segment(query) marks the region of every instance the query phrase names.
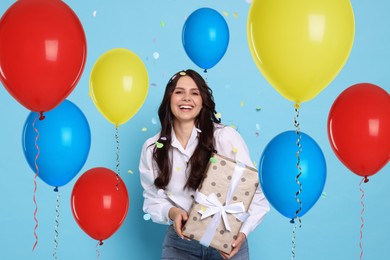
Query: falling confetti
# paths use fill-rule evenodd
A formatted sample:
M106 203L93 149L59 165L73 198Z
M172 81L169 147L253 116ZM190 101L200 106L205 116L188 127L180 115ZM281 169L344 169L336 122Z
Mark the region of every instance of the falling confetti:
M236 20L238 18L238 14L239 13L235 12L234 11L233 16Z
M153 58L156 60L159 59L160 55L158 52L154 52L153 54Z
M244 105L244 101L240 101L240 106L243 107Z
M158 85L156 83L152 83L150 84L152 87L156 87Z
M157 141L156 140L156 144L155 142L157 148L159 148L159 149L163 147L164 145L161 143Z
M93 17L96 17L97 13L97 11L95 9L93 12Z
M176 171L179 172L181 171L181 167L176 167Z
M129 174L133 174L133 171L132 170L128 170L128 172Z
M327 193L325 192L324 191L321 195L322 198L327 198Z
M260 107L256 107L256 111L258 112L262 110L262 107L258 106Z
M251 4L252 2L252 0L246 0L246 3Z
M214 157L211 157L210 160L211 163L216 163L217 161L218 160Z
M152 118L151 122L152 122L153 125L156 125L158 122L156 118Z
M143 218L145 221L149 221L151 218L150 214L144 214Z
M223 14L225 17L229 16L229 13L225 11L224 10Z
M165 26L165 22L164 21L160 21L160 27L164 28L163 27Z
M146 132L147 130L147 128L145 127L141 129L142 132Z
M238 152L238 148L237 147L233 147L232 151L233 153L237 153Z
M256 129L259 130L260 130L260 124L258 123L256 123Z
M215 115L217 119L221 119L222 117L221 113L217 112L219 113L216 113Z
M208 209L207 208L203 206L202 205L200 210L203 212L204 212Z

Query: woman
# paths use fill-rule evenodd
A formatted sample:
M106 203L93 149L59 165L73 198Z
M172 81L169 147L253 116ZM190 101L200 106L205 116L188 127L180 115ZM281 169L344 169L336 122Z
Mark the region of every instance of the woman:
M161 127L161 132L149 139L143 145L139 168L141 176L141 183L144 189L144 203L143 210L151 215L153 222L169 225L163 245L162 259L249 259L249 252L246 238L250 232L255 229L269 210L269 205L259 186L257 190L249 209L250 216L243 224L237 239L231 242L233 249L230 255L201 245L196 241L184 237L181 230L193 202L193 196L201 181L212 153L216 151L220 154L231 158L253 167L247 147L241 136L232 128L221 125L216 117L215 105L211 90L201 76L193 70L187 70L176 73L168 82L163 99L158 111Z

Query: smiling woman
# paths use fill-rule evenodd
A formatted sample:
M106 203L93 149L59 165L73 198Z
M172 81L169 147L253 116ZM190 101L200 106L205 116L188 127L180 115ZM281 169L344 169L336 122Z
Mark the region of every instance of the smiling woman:
M158 112L161 124L161 132L145 141L142 151L139 168L141 177L141 183L144 189L144 211L149 214L154 222L169 225L164 241L162 253L162 259L184 259L189 255L193 255L197 259L201 259L204 252L210 257L205 259L249 259L249 251L246 238L248 234L256 228L269 210L269 205L259 186L249 208L251 215L243 224L238 235L226 246L232 249L229 254L201 245L196 240L185 239L182 230L183 225L188 219L188 214L193 203L195 193L204 177L209 160L216 151L220 154L253 167L247 147L241 136L233 128L223 126L216 117L215 105L212 92L202 77L197 72L190 70L177 72L169 81L166 87L164 96Z

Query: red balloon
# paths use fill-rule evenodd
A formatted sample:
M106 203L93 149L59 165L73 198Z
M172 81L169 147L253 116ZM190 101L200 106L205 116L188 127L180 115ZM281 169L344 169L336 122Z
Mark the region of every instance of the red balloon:
M125 184L119 176L117 181L117 175L111 170L101 167L97 167L87 171L78 179L73 188L71 196L71 206L74 218L83 231L87 233L91 237L101 242L108 238L116 232L122 224L126 217L129 206L129 198L127 189ZM117 189L118 179L119 184Z
M334 102L329 113L327 126L328 132L328 137L333 150L341 162L354 173L360 176L368 177L375 174L390 161L390 95L383 89L375 85L367 83L359 83L348 88L340 94Z
M0 22L0 80L9 93L20 103L31 111L42 112L51 110L63 101L74 89L84 69L87 51L85 34L82 25L77 16L70 7L60 0L18 0L2 15Z

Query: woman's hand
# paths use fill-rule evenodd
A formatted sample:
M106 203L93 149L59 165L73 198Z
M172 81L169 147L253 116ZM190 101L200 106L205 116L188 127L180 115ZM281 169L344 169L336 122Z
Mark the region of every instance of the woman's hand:
M233 249L230 254L227 254L223 252L219 251L223 259L230 259L240 250L241 244L245 241L246 237L246 235L244 233L240 232L237 237L237 238L232 244Z
M175 231L178 235L180 237L183 239L184 239L184 237L181 230L182 230L182 225L187 221L188 217L188 216L187 212L182 209L176 207L172 207L169 211L168 215L170 219L174 222L173 225Z

